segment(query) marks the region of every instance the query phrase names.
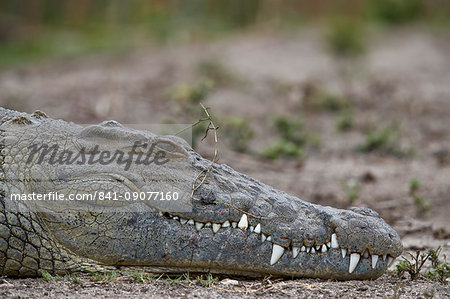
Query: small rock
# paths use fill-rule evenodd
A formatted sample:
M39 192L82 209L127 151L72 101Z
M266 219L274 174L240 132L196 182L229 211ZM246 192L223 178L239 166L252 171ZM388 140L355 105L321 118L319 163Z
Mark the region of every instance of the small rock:
M366 183L372 183L376 182L377 178L376 177L372 172L368 171L366 172L361 176L361 180Z
M225 279L221 281L221 284L226 285L237 285L240 283L236 280L230 279Z
M444 227L440 227L433 230L433 236L437 239L441 239L439 240L445 239L449 239L450 237L450 231L449 231Z

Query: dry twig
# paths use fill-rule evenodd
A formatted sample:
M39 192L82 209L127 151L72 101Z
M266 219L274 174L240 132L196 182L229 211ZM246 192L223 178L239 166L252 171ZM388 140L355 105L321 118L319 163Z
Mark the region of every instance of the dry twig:
M209 121L208 126L205 132L205 136L202 138L202 142L207 136L209 131L212 130L214 134L214 154L211 163L207 169L203 169L196 177L193 183L191 193L191 199L194 200L200 201L200 199L195 197L194 196L195 191L199 189L206 180L208 175L211 171L213 167L217 160L218 150L218 143L217 130L219 127L215 125L210 114L209 115L208 109L201 102L200 104L204 111L207 117L200 119L191 126L190 128L194 127L200 123L205 121ZM224 202L220 202L216 201L215 203L225 205L235 209L252 217L262 219L271 219L275 217L267 217L254 215L235 206ZM178 134L182 132L189 128L186 128L178 133Z

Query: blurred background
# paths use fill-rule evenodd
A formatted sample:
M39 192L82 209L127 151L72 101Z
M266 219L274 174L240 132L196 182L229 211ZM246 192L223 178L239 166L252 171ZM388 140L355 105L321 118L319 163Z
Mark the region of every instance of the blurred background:
M400 0L306 1L258 0L124 1L54 0L14 1L0 0L0 104L4 107L30 113L37 109L45 111L50 116L80 123L95 123L111 118L126 124L169 123L194 123L204 115L199 103L205 103L219 128L219 163L227 163L236 169L311 202L345 208L354 205L372 207L401 233L407 249L450 244L450 168L450 2L446 0ZM207 124L203 123L193 128L193 147L206 157L212 158L212 140L201 141Z
M330 30L328 38L333 51L339 54L357 54L363 51L364 45L362 38L367 27L381 26L388 27L401 25L424 24L437 30L445 30L449 22L450 6L448 0L339 0L335 1L323 0L314 1L252 0L245 1L233 0L225 1L195 0L191 1L169 0L132 1L116 0L109 1L75 0L33 0L13 1L1 0L0 5L0 35L1 51L0 62L2 66L13 65L21 62L52 57L69 57L102 51L124 51L149 44L164 45L178 43L192 43L208 41L215 38L223 38L228 35L249 30L282 31L294 31L313 26L326 27Z

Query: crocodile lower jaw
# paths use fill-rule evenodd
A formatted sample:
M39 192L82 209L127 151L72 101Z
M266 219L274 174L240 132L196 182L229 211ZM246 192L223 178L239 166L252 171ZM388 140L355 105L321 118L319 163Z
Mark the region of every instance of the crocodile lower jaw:
M369 260L372 269L376 269L377 265L381 259L386 263L386 267L389 267L396 258L388 254L379 255L370 253L368 249L363 252L358 252L350 251L350 249L341 247L338 241L338 237L336 233L332 233L330 240L324 244L319 244L311 246L304 245L300 246L291 246L287 247L274 243L271 236L263 233L259 223L255 226L250 226L247 219L247 215L243 214L239 222L231 222L227 220L223 223L199 222L192 219L185 219L166 213L160 213L160 216L165 216L180 223L183 226L187 225L198 231L206 229L212 230L214 234L218 232L222 229L238 229L245 230L249 233L258 234L261 242L270 242L272 246L272 253L270 261L270 265L275 265L285 253L293 260L302 255L303 258L315 258L319 257L326 258L329 253L333 251L339 252L342 258L340 262L346 262L348 265L348 274L353 273L360 261Z

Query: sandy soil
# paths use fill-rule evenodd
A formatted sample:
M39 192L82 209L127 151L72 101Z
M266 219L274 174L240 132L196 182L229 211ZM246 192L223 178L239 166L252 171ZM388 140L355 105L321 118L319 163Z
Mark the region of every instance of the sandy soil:
M413 32L400 30L377 35L372 39L369 52L351 66L328 55L316 32L302 32L290 35L259 33L249 33L210 44L187 45L180 47L137 49L127 54L95 56L77 59L54 61L0 71L0 104L4 107L29 112L39 109L53 117L81 123L95 123L107 119L114 119L125 124L170 122L194 123L201 116L186 113L177 101L169 100L174 85L181 83L195 84L203 76L196 70L203 61L217 61L225 66L232 79L218 83L205 101L219 122L231 115L245 117L256 132L246 154L232 151L225 136L221 135L219 163L225 163L268 184L315 203L345 208L351 205L344 184L354 178L358 183L358 196L352 205L369 207L380 213L402 236L406 252L442 246L445 256L450 254L450 133L450 39L442 34L418 30ZM21 298L41 296L74 297L84 296L163 297L168 295L176 297L248 297L256 295L271 297L393 297L395 292L406 298L433 295L437 298L450 298L450 286L424 280L414 281L397 279L388 274L375 281L338 282L314 280L247 280L240 278L221 278L208 289L194 282L183 282L172 285L165 278L142 284L130 281L124 277L105 282L92 282L88 276L81 276L79 284L68 280L45 282L41 279L4 279L0 283L0 296ZM309 149L306 159L301 163L290 160L266 161L257 154L271 142L276 134L269 122L274 113L303 118L307 130L320 137L320 144ZM354 106L355 128L345 133L336 131L337 113L305 109L309 86L316 86L330 93L350 98ZM401 158L392 155L364 154L355 151L355 147L363 142L368 129L397 124L400 133L396 141L399 149L409 153ZM408 192L409 182L413 177L421 181L418 194L434 206L430 212L423 213ZM212 157L211 142L200 143L198 149L205 157Z
M129 282L125 279L118 279L106 282L93 282L86 278L81 277L80 282L76 283L66 280L54 282L44 282L38 279L31 279L9 280L0 285L0 293L1 297L28 298L44 297L55 298L114 297L127 298L145 298L154 297L165 298L169 297L178 298L252 298L256 297L277 298L295 297L300 298L425 298L447 298L450 293L450 286L446 285L428 283L422 280L416 281L405 280L401 281L386 275L375 281L355 281L339 282L308 279L294 280L281 280L271 279L252 281L227 278L208 287L204 287L198 282L182 282L171 285L167 280L142 283Z

